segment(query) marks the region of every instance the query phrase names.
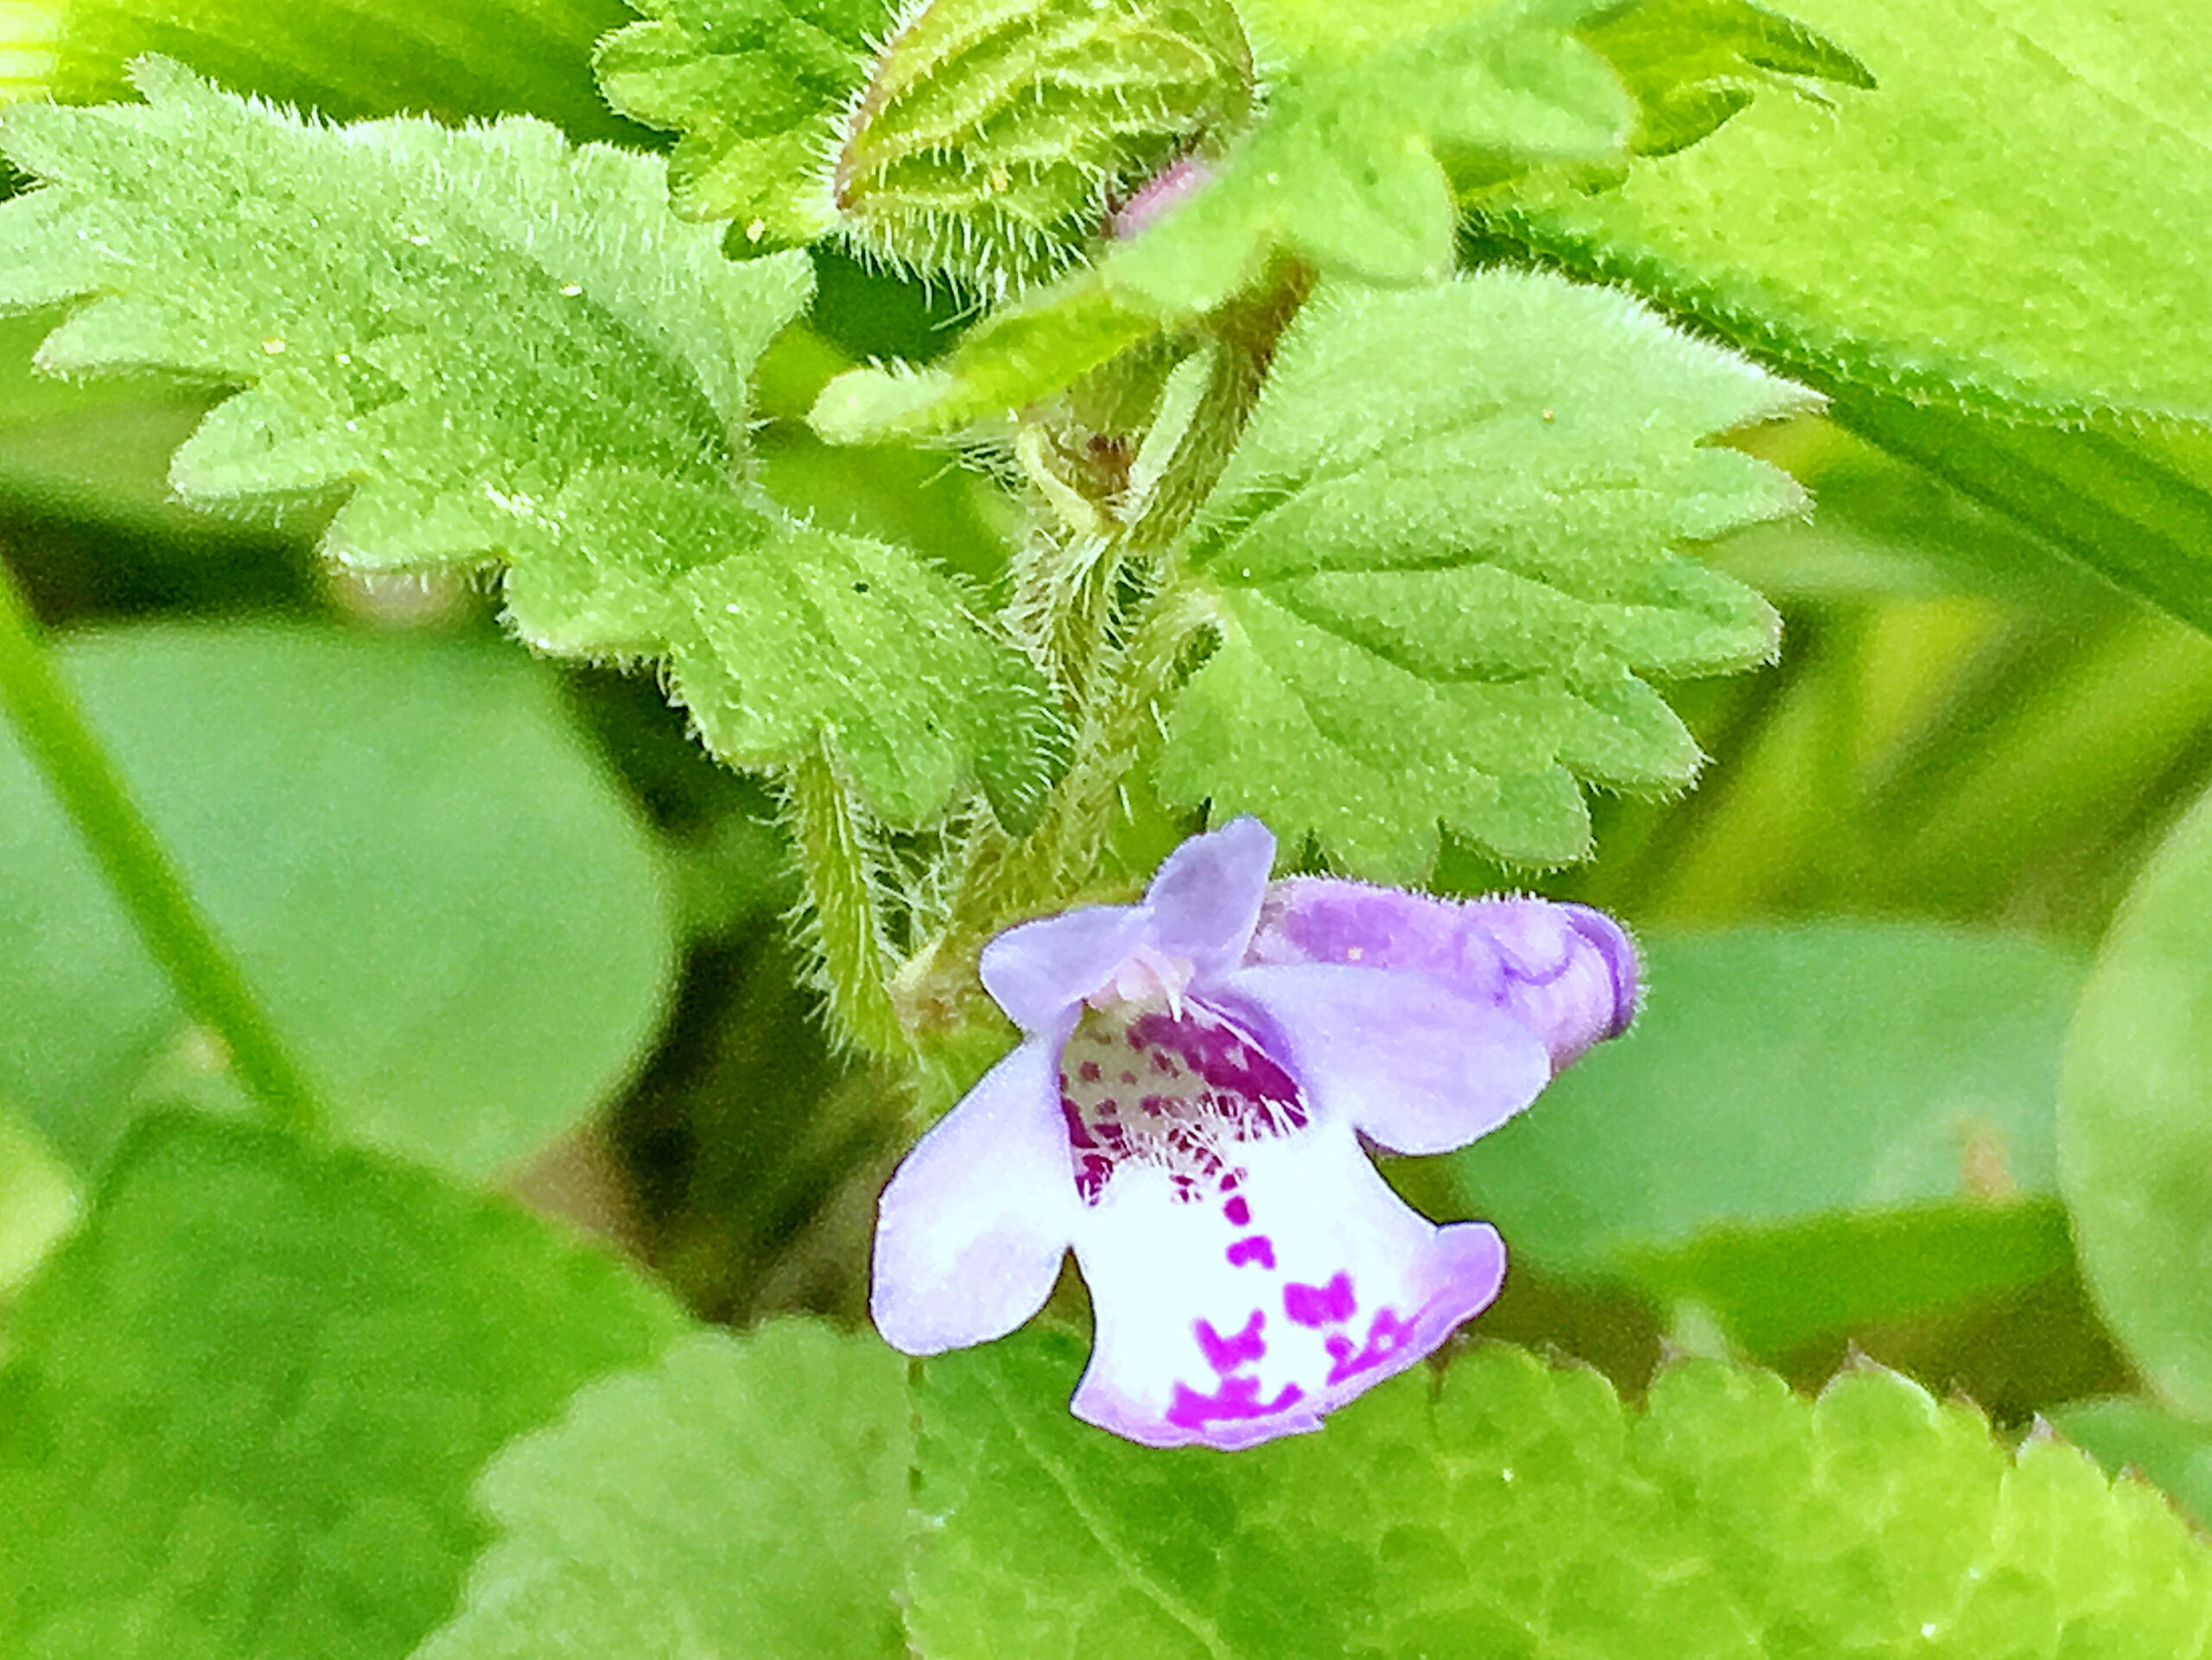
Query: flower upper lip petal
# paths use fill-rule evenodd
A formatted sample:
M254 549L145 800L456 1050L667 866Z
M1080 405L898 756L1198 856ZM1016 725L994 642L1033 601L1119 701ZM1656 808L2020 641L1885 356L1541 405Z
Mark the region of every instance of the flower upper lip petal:
M1265 895L1276 845L1273 834L1257 818L1246 815L1185 843L1163 862L1148 890L1143 906L1150 919L1148 943L1163 953L1191 960L1201 978L1226 971L1241 959L1255 929Z
M1247 816L1187 841L1165 861L1140 905L1086 907L1019 925L988 943L978 967L985 988L1024 1032L1040 1032L1111 982L1122 966L1141 952L1191 964L1191 973L1175 989L1226 972L1242 957L1258 918L1273 859L1275 838L1257 819Z
M994 938L982 951L979 968L984 986L1015 1025L1033 1034L1052 1027L1103 983L1147 939L1149 919L1141 906L1091 906L1022 924Z

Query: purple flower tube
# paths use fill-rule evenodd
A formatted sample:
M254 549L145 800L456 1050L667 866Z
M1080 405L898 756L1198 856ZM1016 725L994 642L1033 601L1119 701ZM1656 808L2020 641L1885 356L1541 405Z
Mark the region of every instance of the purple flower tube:
M882 1336L906 1353L927 1355L1004 1336L1039 1310L1072 1248L1095 1304L1094 1352L1071 1404L1077 1416L1145 1445L1236 1447L1319 1427L1325 1414L1427 1355L1498 1294L1506 1264L1503 1241L1484 1224L1435 1226L1405 1205L1380 1178L1360 1142L1407 1154L1440 1153L1477 1139L1531 1103L1560 1067L1628 1024L1637 999L1634 951L1618 926L1594 910L1522 898L1461 903L1324 878L1268 882L1275 842L1258 820L1245 817L1187 842L1164 862L1141 903L1081 909L1014 927L984 950L982 978L1025 1038L910 1152L880 1199L871 1309Z

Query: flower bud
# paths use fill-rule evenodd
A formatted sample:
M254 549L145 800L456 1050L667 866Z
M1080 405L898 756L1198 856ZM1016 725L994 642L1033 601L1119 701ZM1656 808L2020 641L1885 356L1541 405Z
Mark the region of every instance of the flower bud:
M1052 276L1100 234L1117 204L1178 160L1224 145L1249 112L1254 83L1250 52L1236 13L1226 0L928 0L890 37L845 122L832 180L836 210L849 238L883 260L995 294Z

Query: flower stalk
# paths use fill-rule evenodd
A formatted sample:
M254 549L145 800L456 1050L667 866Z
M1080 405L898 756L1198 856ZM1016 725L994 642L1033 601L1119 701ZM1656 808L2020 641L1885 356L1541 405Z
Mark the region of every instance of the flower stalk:
M192 896L179 869L152 830L51 657L13 573L0 561L0 708L23 742L27 754L72 821L150 956L162 970L187 1013L219 1039L239 1081L270 1122L303 1135L319 1135L325 1119L315 1091L270 1020L237 960Z

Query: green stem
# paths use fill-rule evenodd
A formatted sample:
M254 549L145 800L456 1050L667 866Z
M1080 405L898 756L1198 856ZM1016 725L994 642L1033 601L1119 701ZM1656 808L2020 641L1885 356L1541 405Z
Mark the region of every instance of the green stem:
M833 1028L868 1053L887 1057L906 1056L911 1046L887 989L893 958L882 917L883 866L871 827L823 748L792 767L787 786L793 834Z
M180 1002L193 1018L220 1038L238 1076L272 1123L303 1135L319 1135L324 1120L312 1088L279 1037L238 964L191 898L177 869L131 798L121 775L86 720L65 680L57 673L13 574L0 562L0 708L20 735L29 756L73 823L150 954L169 978Z
M1253 296L1223 308L1211 324L1217 343L1208 382L1173 455L1138 516L1104 552L1099 580L1111 587L1116 569L1129 569L1149 581L1149 591L1124 624L1126 643L1110 650L1100 628L1099 662L1080 687L1088 707L1078 718L1073 758L1037 829L1016 842L986 825L970 844L947 928L932 955L940 962L966 962L982 939L1006 924L1071 895L1095 870L1128 777L1154 741L1184 650L1211 614L1205 596L1181 576L1173 550L1218 483L1261 394L1278 341L1313 286L1310 270L1289 262Z

